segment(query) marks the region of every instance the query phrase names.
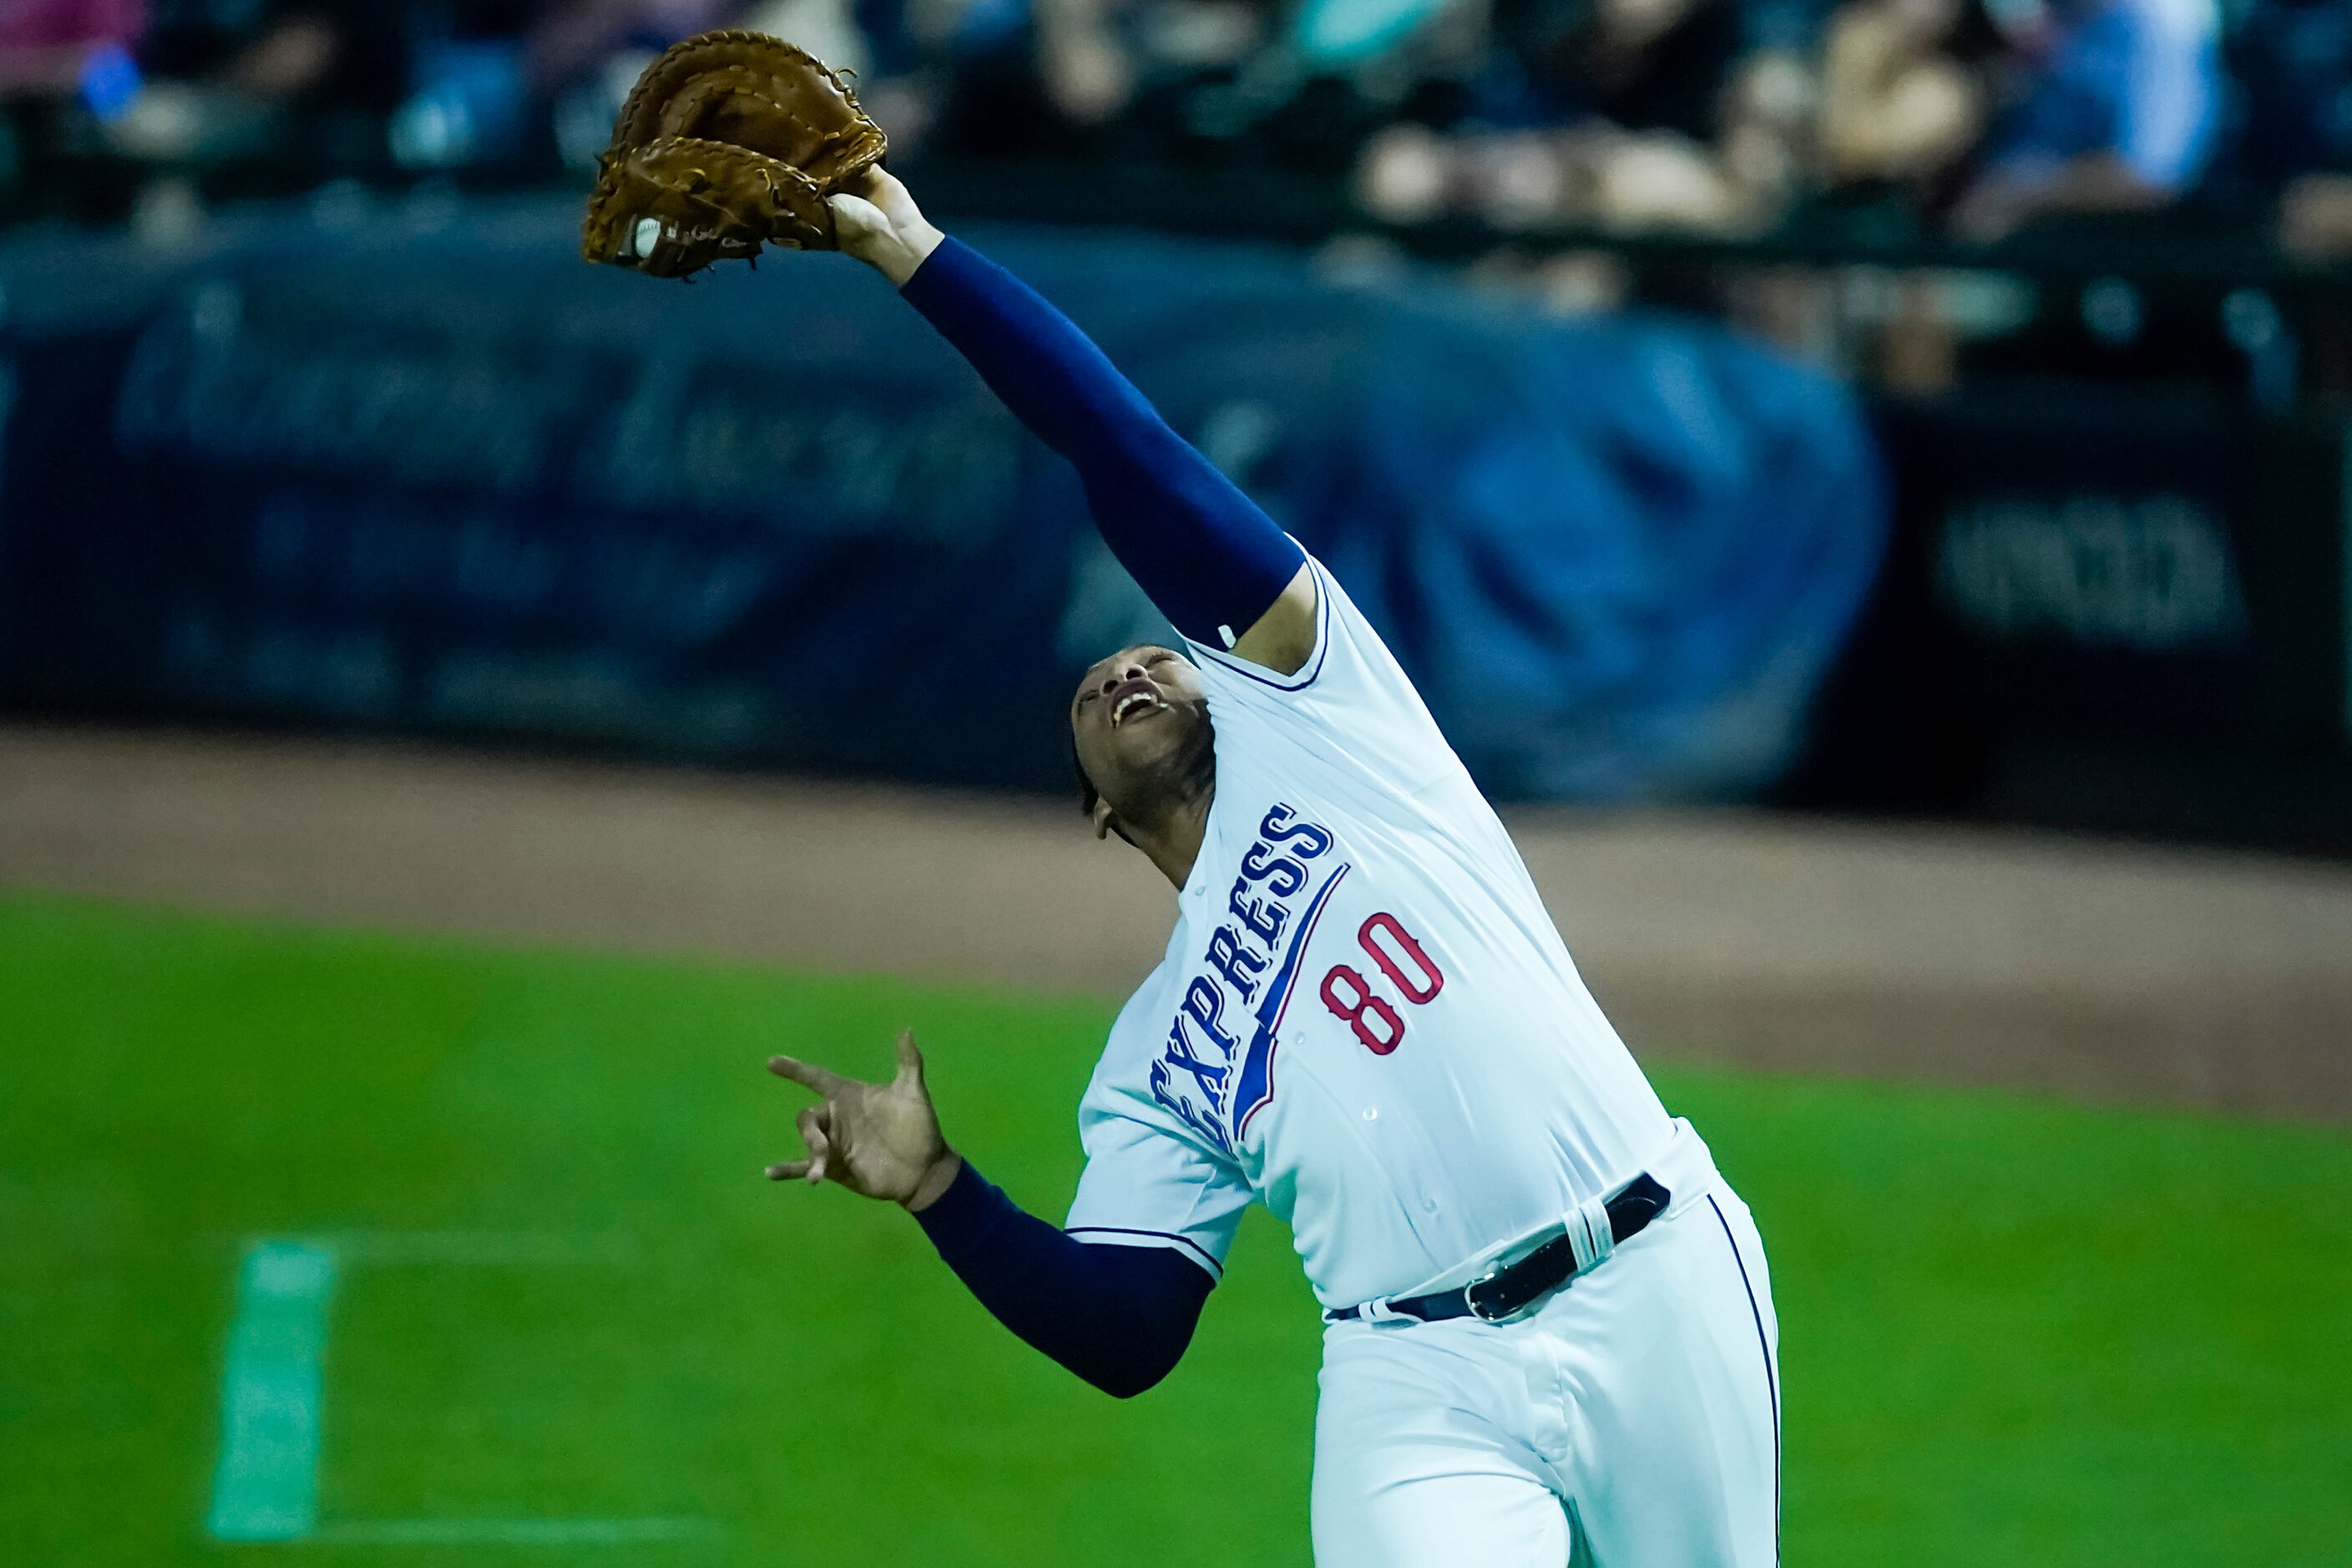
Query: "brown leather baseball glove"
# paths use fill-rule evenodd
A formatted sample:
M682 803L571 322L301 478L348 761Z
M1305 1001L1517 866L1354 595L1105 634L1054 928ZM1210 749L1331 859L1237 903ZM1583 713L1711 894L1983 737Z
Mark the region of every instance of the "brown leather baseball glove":
M623 108L583 223L583 249L587 260L626 266L660 278L684 277L722 259L752 258L764 243L802 249L837 249L833 216L824 198L850 184L887 152L885 134L862 110L845 79L792 44L758 33L722 29L677 43L645 70Z

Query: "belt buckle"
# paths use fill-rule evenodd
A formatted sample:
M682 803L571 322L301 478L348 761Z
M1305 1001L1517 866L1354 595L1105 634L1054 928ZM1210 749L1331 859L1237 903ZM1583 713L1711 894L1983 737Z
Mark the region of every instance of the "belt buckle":
M1505 1323L1525 1312L1526 1305L1491 1312L1480 1304L1479 1296L1481 1288L1491 1284L1507 1271L1510 1265L1499 1263L1464 1288L1464 1300L1471 1313L1478 1321L1491 1324Z

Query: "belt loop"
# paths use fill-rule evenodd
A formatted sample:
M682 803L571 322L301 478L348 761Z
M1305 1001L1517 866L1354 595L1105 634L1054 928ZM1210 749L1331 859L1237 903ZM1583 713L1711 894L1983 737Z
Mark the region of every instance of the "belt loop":
M1612 1222L1606 1211L1605 1197L1596 1195L1563 1216L1564 1232L1570 1242L1579 1273L1588 1270L1607 1258L1613 1251L1615 1241Z

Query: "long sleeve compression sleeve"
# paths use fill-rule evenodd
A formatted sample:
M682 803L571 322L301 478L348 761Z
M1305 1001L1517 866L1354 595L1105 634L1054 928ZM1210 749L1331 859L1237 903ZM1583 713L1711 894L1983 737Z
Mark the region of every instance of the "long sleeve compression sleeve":
M1023 424L1077 468L1100 532L1118 560L1180 632L1211 647L1228 647L1272 606L1305 561L1299 546L1208 460L1176 434L1092 342L1057 309L1002 268L951 237L942 241L901 289L902 295L961 353Z
M1206 1269L1170 1248L1086 1244L1022 1210L966 1162L945 1194L915 1216L944 1259L986 1309L1024 1341L1103 1391L1123 1399L1142 1393L1163 1379L1183 1355L1213 1282Z

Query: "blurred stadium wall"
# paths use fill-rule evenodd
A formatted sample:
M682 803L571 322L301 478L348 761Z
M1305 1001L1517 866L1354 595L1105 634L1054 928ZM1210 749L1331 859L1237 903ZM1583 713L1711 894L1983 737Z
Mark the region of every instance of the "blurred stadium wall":
M1087 529L1076 485L878 286L829 258L667 289L576 263L564 197L383 196L340 186L311 201L247 206L173 244L25 226L0 244L6 429L0 467L0 700L20 711L325 725L994 786L1059 787L1058 700L1070 670L1157 620ZM2027 822L2341 851L2352 847L2344 417L2325 395L2252 400L2165 377L1973 372L1937 394L1855 393L1756 339L1675 310L1560 315L1451 269L1343 243L1307 253L1228 241L984 225L973 231L1072 308L1188 432L1343 575L1397 646L1475 773L1499 796L1577 801L1726 799ZM930 638L990 648L998 675L953 712L916 715L907 672ZM2039 295L2098 300L2112 247L2040 258ZM946 208L1020 209L1024 185L948 180ZM2175 287L2246 304L2210 256ZM1770 251L1716 246L1706 266L1755 271Z
M1067 679L1103 649L1167 631L1096 540L1074 479L881 285L836 258L802 257L684 289L578 264L565 198L379 213L257 212L168 261L119 238L26 240L0 250L16 385L0 509L0 689L20 705L590 743L662 755L974 784L1058 787L1066 770L1056 731ZM1876 577L1886 522L1877 454L1854 401L1833 382L1702 321L1654 315L1557 321L1418 267L1342 273L1295 255L1212 242L983 228L975 237L1071 310L1171 416L1338 573L1390 637L1475 773L1502 795L1592 800L1754 795L1790 771L1813 696ZM990 673L943 710L917 673L951 649L986 649Z

